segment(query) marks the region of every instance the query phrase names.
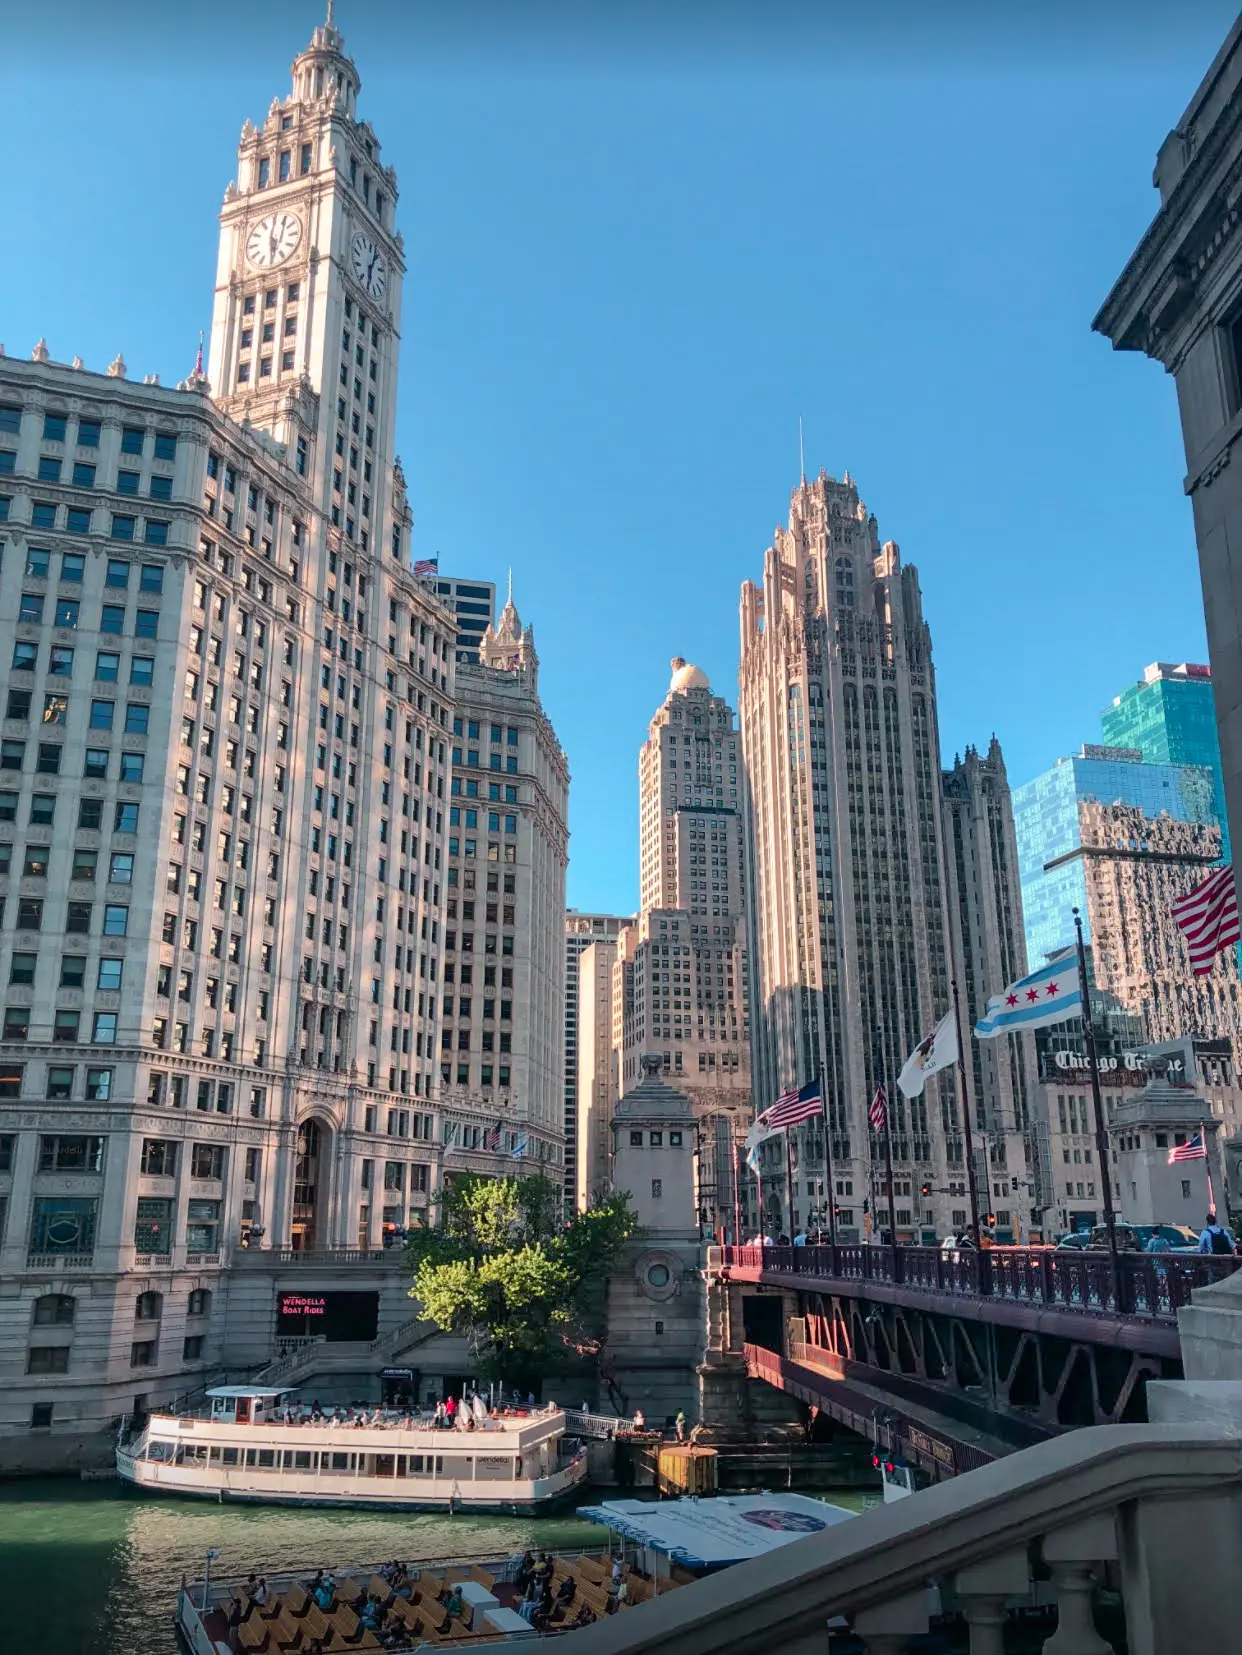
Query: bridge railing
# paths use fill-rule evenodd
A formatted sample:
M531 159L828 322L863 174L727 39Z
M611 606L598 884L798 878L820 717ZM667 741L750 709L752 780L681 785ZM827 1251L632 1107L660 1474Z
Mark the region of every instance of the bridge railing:
M815 1279L873 1283L915 1289L942 1296L989 1297L1028 1304L1060 1306L1106 1315L1122 1314L1175 1323L1178 1308L1190 1302L1192 1291L1231 1274L1242 1264L1242 1257L1173 1253L1120 1253L1116 1281L1108 1252L1085 1249L994 1247L981 1252L910 1246L861 1245L728 1247L718 1250L723 1266Z

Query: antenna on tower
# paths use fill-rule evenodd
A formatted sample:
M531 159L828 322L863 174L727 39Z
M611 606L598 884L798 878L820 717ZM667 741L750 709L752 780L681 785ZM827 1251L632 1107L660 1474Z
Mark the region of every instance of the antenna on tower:
M803 421L802 416L799 412L798 420L799 438L800 464L801 482L805 486L806 482L805 463L803 433Z
M507 600L509 605L512 605L513 599L513 574L511 565L508 571L508 593Z
M330 30L334 28L334 0L327 0L326 28Z
M204 333L200 328L198 349L195 366L195 374L200 377L204 374L203 355Z

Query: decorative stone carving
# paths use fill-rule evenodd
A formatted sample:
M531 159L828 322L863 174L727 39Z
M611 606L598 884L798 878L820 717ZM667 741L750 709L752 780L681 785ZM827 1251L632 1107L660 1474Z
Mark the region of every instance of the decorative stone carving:
M75 355L72 360L71 365L72 369L81 371L84 366L83 360L80 355Z
M118 353L106 370L107 377L125 378L127 374L127 367L122 355Z
M41 363L45 363L49 361L50 357L50 352L45 339L41 337L32 351L32 360Z

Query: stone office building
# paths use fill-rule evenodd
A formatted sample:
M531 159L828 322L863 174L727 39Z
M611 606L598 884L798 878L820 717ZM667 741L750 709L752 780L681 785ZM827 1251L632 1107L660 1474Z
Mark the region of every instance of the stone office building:
M357 105L359 75L330 24L294 62L292 90L244 133L222 212L209 364L175 389L130 381L119 357L104 374L54 362L41 342L31 361L0 360L0 658L6 666L0 776L0 1432L85 1438L116 1416L195 1387L223 1357L230 1261L237 1249L357 1249L427 1205L437 1171L438 997L442 988L454 685L455 620L409 572L409 512L393 444L403 248L394 224L397 183Z
M1239 182L1242 178L1242 19L1235 23L1191 102L1159 148L1153 180L1160 196L1159 209L1092 324L1119 349L1143 351L1175 377L1185 447L1184 487L1194 511L1227 814L1235 836L1242 818L1242 589L1232 569L1242 542L1242 468L1232 463L1242 436L1242 243L1237 235ZM1169 487L1180 484L1170 455Z

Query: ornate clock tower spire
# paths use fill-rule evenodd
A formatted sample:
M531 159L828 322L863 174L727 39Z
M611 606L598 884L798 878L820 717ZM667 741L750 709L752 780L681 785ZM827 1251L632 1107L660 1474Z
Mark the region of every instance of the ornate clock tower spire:
M273 101L260 128L247 121L241 135L237 181L229 185L222 210L209 370L216 401L231 417L265 431L286 447L326 517L345 539L365 551L379 539L392 464L401 284L404 268L401 239L394 229L397 188L394 171L381 163L379 141L356 112L361 81L328 6L327 19L293 63L291 95Z

